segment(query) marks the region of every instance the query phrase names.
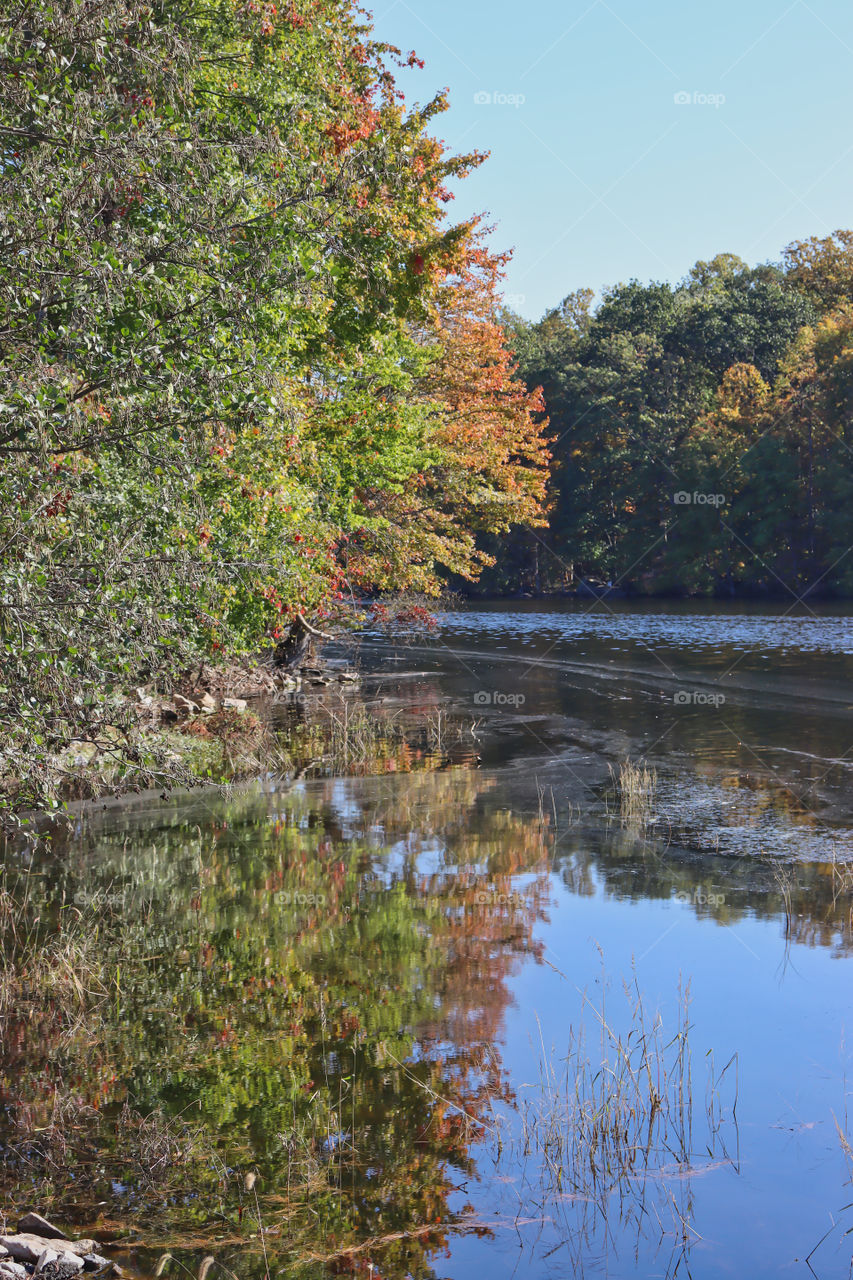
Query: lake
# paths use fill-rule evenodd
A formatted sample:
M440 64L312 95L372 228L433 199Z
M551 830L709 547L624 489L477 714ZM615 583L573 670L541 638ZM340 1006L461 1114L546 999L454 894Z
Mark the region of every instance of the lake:
M841 607L528 601L468 606L442 615L436 635L403 640L377 634L329 651L362 670L361 687L342 695L318 686L269 712L283 722L319 713L345 720L366 706L398 744L365 777L324 777L323 762L303 778L80 809L72 838L10 858L6 880L25 883L42 921L72 910L115 963L94 1015L74 1017L47 1004L6 1017L0 1063L5 1196L33 1201L120 1245L129 1268L172 1275L197 1273L202 1257L238 1276L476 1277L849 1276L853 1243L850 1020L853 928L853 613Z

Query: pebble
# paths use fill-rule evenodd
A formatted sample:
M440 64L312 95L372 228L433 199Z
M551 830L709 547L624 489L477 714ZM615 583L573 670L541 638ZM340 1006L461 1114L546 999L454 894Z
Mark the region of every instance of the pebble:
M54 1253L52 1257L48 1258L48 1253L54 1252L45 1250L34 1271L34 1276L39 1276L41 1280L70 1280L84 1270L83 1258L67 1253L60 1257Z
M178 709L192 713L198 712L200 708L198 704L180 694L175 693L172 699L173 703Z
M96 1252L96 1243L91 1240L71 1241L53 1238L48 1239L31 1233L22 1232L16 1235L0 1236L0 1244L16 1261L35 1263L45 1249L53 1249L60 1257L69 1254L82 1257L86 1254Z

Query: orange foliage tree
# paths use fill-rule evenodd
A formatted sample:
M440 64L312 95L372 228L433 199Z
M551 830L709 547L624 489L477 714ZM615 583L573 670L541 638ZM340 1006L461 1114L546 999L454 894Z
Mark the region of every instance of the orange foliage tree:
M529 389L521 379L499 315L501 279L510 254L495 254L486 247L482 230L472 223L457 241L431 255L428 248L416 258L415 269L431 278L435 299L430 319L414 336L433 355L416 387L416 396L427 415L430 461L413 475L403 491L389 492L378 489L363 496L366 510L383 518L381 527L365 531L347 548L347 570L351 580L389 590L411 588L434 594L439 589L441 570L473 580L494 559L478 546L477 533L500 533L516 525L545 525L550 454L542 388Z

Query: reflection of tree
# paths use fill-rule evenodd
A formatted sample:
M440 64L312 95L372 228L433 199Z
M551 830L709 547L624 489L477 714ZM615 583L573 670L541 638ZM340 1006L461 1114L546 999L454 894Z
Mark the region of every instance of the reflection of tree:
M51 901L84 905L102 892L113 905L100 927L110 997L75 1027L70 1012L32 998L4 1034L0 1080L19 1149L40 1176L51 1172L34 1132L53 1116L57 1098L74 1096L71 1153L76 1211L111 1196L111 1177L127 1186L118 1213L172 1243L188 1230L196 1240L237 1238L251 1223L238 1180L222 1168L258 1169L261 1211L283 1256L338 1257L340 1269L357 1268L364 1240L389 1240L370 1254L387 1275L428 1276L428 1256L446 1240L449 1195L473 1172L470 1145L488 1120L491 1100L510 1097L495 1046L508 1000L507 977L532 946L532 928L546 901L542 837L536 829L504 812L487 813L477 804L492 784L465 771L412 775L392 790L378 778L357 793L332 781L283 796L239 793L204 818L197 800L162 807L136 834L103 828L42 866ZM163 1113L201 1130L192 1143L202 1158L157 1196L136 1167L127 1125L119 1122L125 1102L144 1115ZM56 1196L67 1195L67 1164L52 1170ZM241 1270L261 1263L241 1250L229 1263ZM513 874L531 871L530 887L513 890Z
M782 864L776 859L716 857L708 854L698 855L660 844L635 830L616 829L604 836L569 832L555 844L555 865L564 883L573 893L594 894L602 884L606 893L637 900L678 898L692 905L697 915L730 925L751 915L783 921L787 941L835 949L836 954L848 954L853 948L853 864L820 862Z

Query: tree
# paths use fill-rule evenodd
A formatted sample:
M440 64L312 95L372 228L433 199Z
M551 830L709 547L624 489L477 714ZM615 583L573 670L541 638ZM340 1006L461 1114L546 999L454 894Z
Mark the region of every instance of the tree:
M783 263L789 279L808 296L820 311L827 312L850 301L853 296L853 231L841 229L826 237L812 237L806 240L793 242L783 252Z
M577 578L591 578L639 591L711 592L732 589L731 535L725 535L717 505L689 503L689 510L675 505L676 493L730 494L735 451L742 443L732 423L722 432L722 417L709 429L708 419L728 392L720 386L729 371L747 365L761 383L772 381L799 332L816 317L812 303L780 269L770 266L750 268L733 255L720 255L709 262L699 262L681 285L628 283L611 290L593 310L587 294L574 297L531 328L515 327L523 377L542 384L555 438L552 516L542 552L543 581L559 588L575 586Z
M437 252L429 265L437 288L433 314L417 336L420 350L429 354L417 383L413 412L422 416L428 450L410 481L391 490L378 487L364 493L365 508L373 520L348 549L346 570L356 583L378 583L385 588L414 587L434 594L441 586L439 570L473 580L493 558L478 545L477 533L503 533L514 526L543 524L549 457L542 394L522 382L498 314L500 278L508 256L491 254L475 224L447 256Z
M442 349L440 285L471 233L443 221L449 181L465 175L481 156L450 156L430 132L444 97L407 112L393 78L394 64L418 61L374 40L366 19L345 0L296 0L281 12L264 0L179 6L168 0L110 0L99 6L38 2L8 11L0 45L0 360L4 389L0 411L0 641L2 654L0 786L22 807L57 804L68 741L109 741L118 769L150 780L166 769L163 759L141 760L125 692L141 680L169 681L180 668L212 652L244 653L279 639L288 613L322 607L344 586L350 540L382 540L390 527L418 546L418 518L436 561L477 565L454 521L475 512L474 502L440 492L440 453L454 477L452 432L428 387L429 368ZM521 476L543 462L506 365L504 395L518 397L521 428L507 411L503 464L498 446L478 482L500 488L500 466L519 486L507 509L520 518L535 517L537 484ZM373 553L362 587L396 583ZM427 477L430 497L409 510L401 500ZM413 580L435 582L435 564L425 555ZM480 321L487 365L498 333Z
M696 438L714 439L728 457L729 508L723 540L728 544L731 580L744 587L788 591L797 596L819 590L847 595L853 582L846 511L853 489L853 438L848 425L853 392L853 312L848 304L827 315L817 326L804 329L782 363L779 375L771 389L751 366L736 366L724 378L719 407L697 429Z

